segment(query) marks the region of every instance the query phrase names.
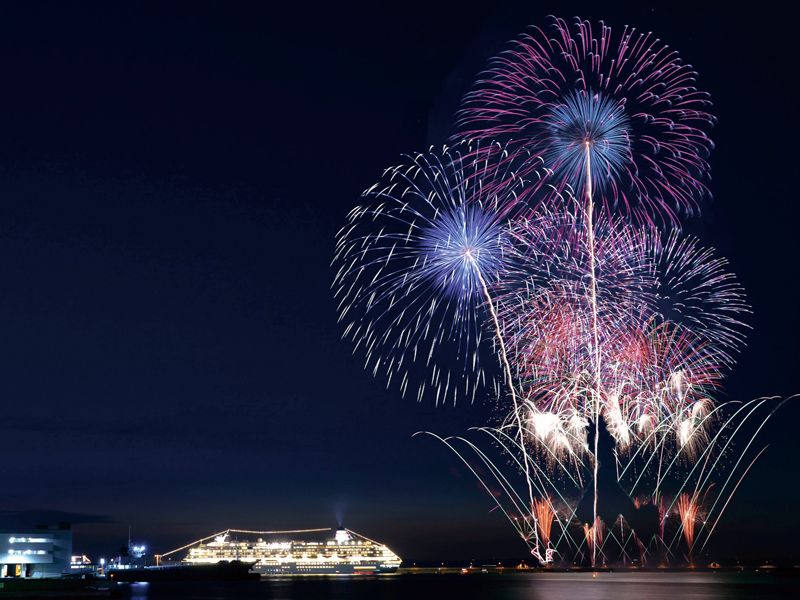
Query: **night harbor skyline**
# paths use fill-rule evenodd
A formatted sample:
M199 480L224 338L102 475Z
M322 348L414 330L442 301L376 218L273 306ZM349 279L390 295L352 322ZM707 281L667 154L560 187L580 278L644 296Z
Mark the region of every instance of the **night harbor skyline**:
M454 114L486 63L533 24L546 29L550 14L652 32L697 71L697 84L713 101L710 199L699 200L699 216L682 219L683 230L726 258L753 312L744 317L746 340L714 397L721 402L798 394L798 207L792 144L800 133L792 85L799 71L776 3L747 13L688 2L655 2L642 7L585 3L406 3L400 8L359 1L302 8L239 2L73 4L11 2L0 7L3 134L0 138L0 198L5 209L0 230L0 332L5 410L0 426L7 451L0 495L0 529L72 522L75 553L110 557L126 539L130 524L134 540L162 553L225 529L270 530L344 526L386 545L405 560L441 560L526 556L528 549L465 464L442 443L417 431L460 436L501 417L489 389L455 403L399 391L381 372L375 378L344 333L333 294L335 238L364 191L407 156L441 147L457 132ZM752 445L762 453L736 491L700 559L795 562L798 558L800 484L796 432L800 407L791 399L765 424ZM721 459L728 467L738 458L735 449Z

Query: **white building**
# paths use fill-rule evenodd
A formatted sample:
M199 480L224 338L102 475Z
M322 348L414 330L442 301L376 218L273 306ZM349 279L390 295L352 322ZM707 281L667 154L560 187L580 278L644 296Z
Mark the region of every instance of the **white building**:
M69 523L60 523L57 528L38 527L34 529L0 529L0 577L61 577L62 573L69 572L72 554L72 531Z

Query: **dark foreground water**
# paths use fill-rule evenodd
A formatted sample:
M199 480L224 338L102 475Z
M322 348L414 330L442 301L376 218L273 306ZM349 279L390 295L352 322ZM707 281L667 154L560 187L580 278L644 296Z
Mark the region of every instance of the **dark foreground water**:
M214 583L173 583L121 584L123 597L140 600L245 600L269 599L280 600L355 599L421 600L431 598L446 600L602 600L697 600L714 599L723 600L800 598L800 578L758 573L600 573L594 578L591 573L561 573L555 574L508 573L500 575L484 574L447 574L363 576L306 576L280 577L248 582Z

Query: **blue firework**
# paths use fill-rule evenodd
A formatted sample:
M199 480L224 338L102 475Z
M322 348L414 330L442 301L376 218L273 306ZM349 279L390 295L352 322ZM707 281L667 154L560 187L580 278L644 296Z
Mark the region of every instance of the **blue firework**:
M334 283L340 317L346 324L345 337L351 338L366 357L367 368L375 374L385 372L390 383L397 380L403 393L416 387L420 398L426 389L434 388L437 403L447 398L474 397L477 390L495 380L493 375L486 376L486 354L492 352L493 338L491 331L485 331L487 296L509 270L509 258L504 249L509 223L524 206L517 198L525 183L489 156L504 149L492 146L486 150L463 144L440 155L422 154L410 157L410 164L387 169L381 182L364 192L362 205L350 212L349 223L338 235L335 263L340 266ZM414 365L421 363L425 369L415 369Z
M586 173L588 165L592 174L592 188L597 191L612 190L612 195L617 196L616 184L632 159L629 134L629 120L622 105L610 97L588 91L579 90L568 94L563 103L556 105L542 118L548 138L543 151L543 160L554 173L556 179L576 190L584 190L587 185Z
M439 212L431 223L420 231L417 251L422 261L418 274L421 280L429 279L442 296L458 300L481 296L485 283L499 281L507 263L503 250L502 242L506 235L506 229L496 213L476 202L447 207Z

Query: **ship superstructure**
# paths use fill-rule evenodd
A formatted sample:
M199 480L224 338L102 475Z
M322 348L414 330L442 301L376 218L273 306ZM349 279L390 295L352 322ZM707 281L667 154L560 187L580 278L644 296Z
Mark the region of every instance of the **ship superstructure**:
M324 529L271 532L245 531L229 529L174 551L190 549L182 563L193 565L230 561L255 562L252 571L265 575L296 574L395 573L402 560L384 545L344 528L335 529Z

